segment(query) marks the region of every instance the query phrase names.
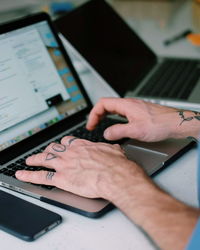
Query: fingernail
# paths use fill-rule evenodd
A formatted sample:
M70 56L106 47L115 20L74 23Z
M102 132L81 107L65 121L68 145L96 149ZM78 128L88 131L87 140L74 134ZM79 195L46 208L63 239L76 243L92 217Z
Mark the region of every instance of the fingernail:
M109 130L105 130L104 132L104 136L106 139L110 139L109 138L110 135Z
M28 162L31 157L30 155L29 157L27 157L25 161L26 161L27 164Z

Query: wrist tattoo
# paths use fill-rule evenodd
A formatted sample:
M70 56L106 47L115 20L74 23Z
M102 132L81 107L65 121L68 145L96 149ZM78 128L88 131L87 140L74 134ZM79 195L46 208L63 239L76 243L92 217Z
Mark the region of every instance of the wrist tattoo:
M184 113L187 111L182 110L178 110L180 111L177 111L182 120L180 124L178 125L182 125L182 123L186 121L190 121L194 119L199 120L200 122L200 112L192 111L190 111L194 114L191 116L186 117Z
M65 152L66 150L66 146L62 144L54 144L52 147L54 151L59 152Z
M51 154L53 153L48 153L46 157L46 160L51 160L57 157L55 156L57 155Z

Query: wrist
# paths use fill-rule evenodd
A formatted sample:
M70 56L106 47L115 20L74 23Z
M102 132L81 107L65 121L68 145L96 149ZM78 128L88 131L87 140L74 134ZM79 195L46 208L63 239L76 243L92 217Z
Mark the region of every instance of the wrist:
M133 209L129 206L133 201L134 209L135 211L140 205L143 205L144 197L151 197L156 196L159 189L146 174L142 168L132 161L126 160L124 164L120 166L118 170L115 167L115 173L111 173L110 176L104 176L99 183L100 196L110 201L125 213L128 213L127 208Z
M199 112L191 111L177 110L177 116L178 118L177 123L175 127L174 134L174 138L184 138L191 137L197 139L198 139L200 130L200 114Z
M132 188L120 190L118 190L118 197L114 195L112 199L113 203L136 224L149 234L154 241L163 249L183 249L186 245L191 235L199 216L199 211L196 209L188 206L172 197L168 194L161 190L155 185L150 181L144 179L144 182L137 185L138 186L133 185ZM176 248L173 246L176 245Z
M136 184L134 183L128 187L123 188L125 189L118 190L118 196L113 195L112 200L113 203L136 224L144 228L145 228L145 224L149 215L150 217L154 212L156 213L160 211L159 204L160 203L162 199L161 198L163 194L163 193L148 177L143 179L141 182Z

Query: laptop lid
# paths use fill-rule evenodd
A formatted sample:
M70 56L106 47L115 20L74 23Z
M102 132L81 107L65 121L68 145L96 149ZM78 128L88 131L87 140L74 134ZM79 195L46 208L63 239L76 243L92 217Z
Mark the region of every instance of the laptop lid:
M85 118L91 108L91 104L71 63L53 28L48 15L44 13L40 13L30 17L11 22L0 26L0 52L1 56L0 61L0 155L0 165L10 160L52 137Z
M156 56L149 48L112 8L105 0L91 0L62 17L54 21L55 24L58 29L67 39L82 56L103 78L120 96L124 96L127 90L134 89L137 87L141 80L153 67L156 64L157 60Z

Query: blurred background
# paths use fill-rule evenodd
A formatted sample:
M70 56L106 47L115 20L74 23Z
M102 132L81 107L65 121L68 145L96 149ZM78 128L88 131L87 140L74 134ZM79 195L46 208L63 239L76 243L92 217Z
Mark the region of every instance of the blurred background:
M139 21L144 19L149 22L155 22L159 28L166 28L173 22L175 14L176 15L182 10L187 2L190 7L190 13L192 20L197 28L195 29L200 29L200 0L135 0L107 0L120 14L127 19L131 20ZM25 0L0 0L0 22L4 22L13 18L39 11L46 11L54 17L69 11L83 3L88 1L86 0Z
M176 43L167 47L162 42L188 29L194 33L199 34L199 40L200 38L200 0L104 0L110 3L115 10L120 14L128 25L135 30L140 37L148 44L155 53L161 56L165 55L172 56L192 56L195 58L199 58L200 49L200 45L194 45L188 39L186 46L184 39L183 39L178 42L179 49L177 52ZM89 0L0 0L0 23L4 22L26 15L40 11L44 11L49 13L53 19L58 18Z
M127 22L137 22L137 28L142 30L142 26L139 25L140 21L144 22L152 23L157 26L157 28L162 30L166 30L171 27L169 26L174 24L174 19L179 13L184 11L183 8L187 9L186 17L185 19L189 17L196 31L200 32L200 0L107 0L117 11L119 14L125 18ZM32 13L40 11L45 11L49 13L53 18L55 18L70 11L83 3L87 2L87 0L20 0L0 0L0 21L1 23L17 17L23 16ZM142 25L146 25L145 23Z

